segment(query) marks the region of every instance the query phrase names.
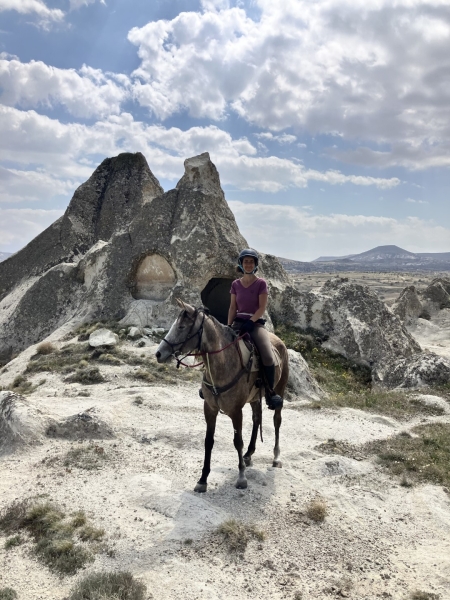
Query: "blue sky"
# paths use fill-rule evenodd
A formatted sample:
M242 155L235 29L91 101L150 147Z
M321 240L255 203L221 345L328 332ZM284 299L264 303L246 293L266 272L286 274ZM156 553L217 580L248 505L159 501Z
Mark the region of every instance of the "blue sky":
M0 0L0 251L15 252L62 214L78 185L87 179L103 158L125 151L142 151L165 190L172 188L183 174L183 159L208 150L218 169L226 197L249 244L261 251L300 260L311 260L320 255L345 255L383 244L396 244L411 251L450 251L450 5L449 0L211 0L66 0Z

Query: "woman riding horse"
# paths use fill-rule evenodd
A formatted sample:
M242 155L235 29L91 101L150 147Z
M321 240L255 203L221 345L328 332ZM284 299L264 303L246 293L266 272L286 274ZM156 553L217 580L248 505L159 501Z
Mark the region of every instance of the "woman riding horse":
M275 376L275 364L273 352L268 333L265 327L265 321L262 317L266 309L268 298L268 288L265 280L254 275L258 269L259 257L256 251L249 249L243 249L239 255L238 262L238 271L243 273L242 277L233 281L230 292L231 298L227 324L240 334L248 333L251 337L259 352L263 370L267 385L266 396L266 402L269 409L274 410L283 406L283 399L274 392Z

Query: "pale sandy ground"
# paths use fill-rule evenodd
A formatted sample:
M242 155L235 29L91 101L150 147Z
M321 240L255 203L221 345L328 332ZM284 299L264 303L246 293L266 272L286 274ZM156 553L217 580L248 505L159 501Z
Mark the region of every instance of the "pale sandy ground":
M436 315L433 316L431 321L420 319L412 326L407 328L410 332L420 344L422 348L443 356L450 359L450 309L447 308L439 311Z
M146 583L150 597L160 600L291 599L317 599L339 597L339 590L352 586L348 596L354 599L392 598L402 600L418 589L439 594L442 600L450 599L450 494L440 486L420 485L410 488L400 487L399 481L386 475L374 461L323 455L315 447L330 438L357 444L410 429L420 421L403 422L354 410L312 410L299 403L286 403L281 431L282 469L271 468L273 433L270 411L263 410L264 443L258 442L254 465L246 471L250 485L246 491L236 490L237 458L232 442L233 430L227 416L219 416L208 493L199 496L192 491L200 473L203 456L204 421L196 384L157 387L143 386L123 376L130 368L103 366L108 382L88 387L92 397L79 397L82 385L63 383L58 375L46 375L46 384L28 398L44 414L63 417L94 407L98 415L113 426L117 439L100 442L109 458L100 471L66 470L61 462L65 453L78 443L47 439L41 445L0 459L0 506L4 507L14 500L41 494L70 510L86 510L95 525L105 528L109 545L115 549L115 558L98 554L94 564L75 577L58 578L37 562L26 546L5 550L0 536L0 587L10 586L18 592L20 600L63 600L79 577L92 570L130 570ZM233 517L266 531L265 542L251 541L243 558L228 554L215 530L220 523ZM318 494L326 500L330 512L323 524L313 523L300 514L306 503ZM26 365L32 349L11 363L8 372L0 377L3 386ZM250 408L245 409L245 439L248 444L251 423ZM449 406L442 399L448 414L433 419L450 422ZM52 466L42 464L43 457L59 457ZM139 395L144 401L140 406L133 402Z

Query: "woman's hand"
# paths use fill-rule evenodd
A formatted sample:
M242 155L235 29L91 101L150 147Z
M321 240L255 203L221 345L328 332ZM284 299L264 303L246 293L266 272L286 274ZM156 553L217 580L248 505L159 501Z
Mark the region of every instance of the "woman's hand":
M240 328L240 332L241 334L246 333L250 333L254 330L255 324L251 319L247 319L249 320L244 321L241 327Z

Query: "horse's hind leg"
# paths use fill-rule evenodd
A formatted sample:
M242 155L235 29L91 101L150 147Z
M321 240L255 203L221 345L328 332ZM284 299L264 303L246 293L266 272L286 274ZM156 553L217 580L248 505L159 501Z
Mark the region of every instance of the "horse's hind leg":
M282 468L282 463L279 459L280 454L279 443L279 433L280 427L282 420L281 413L282 407L275 410L273 419L274 423L275 431L275 439L274 454L273 467L277 467Z
M204 412L207 428L205 439L205 448L204 463L201 477L197 483L194 489L195 492L203 493L207 491L207 479L210 472L210 467L211 455L214 443L214 436L218 411L217 409L212 409L205 400L204 405Z
M262 413L261 408L261 403L258 401L251 402L253 425L251 439L247 451L244 456L244 461L246 466L248 467L252 465L252 456L255 452L257 435L258 435L258 430L260 426Z
M243 457L243 450L242 427L242 409L237 409L231 416L232 421L234 430L234 444L236 449L238 453L239 462L238 466L239 470L239 474L238 479L235 485L237 489L243 489L247 488L247 480L245 476L245 463Z

